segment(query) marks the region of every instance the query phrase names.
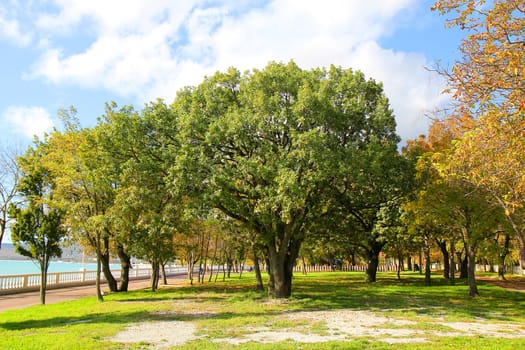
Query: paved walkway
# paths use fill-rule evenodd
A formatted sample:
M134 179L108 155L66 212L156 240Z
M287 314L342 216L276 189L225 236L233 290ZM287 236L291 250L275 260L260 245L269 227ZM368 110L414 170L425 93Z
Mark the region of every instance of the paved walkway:
M77 299L90 296L96 296L96 289L95 284L91 286L74 287L48 290L46 293L46 304L50 304ZM23 308L40 304L40 292L29 292L24 293L5 295L0 295L0 312L7 310ZM149 287L149 279L139 280L130 281L128 288L130 290L135 290L144 289ZM182 279L186 276L173 276L168 279ZM102 284L102 291L108 291L107 284ZM168 283L174 283L172 282L168 281Z

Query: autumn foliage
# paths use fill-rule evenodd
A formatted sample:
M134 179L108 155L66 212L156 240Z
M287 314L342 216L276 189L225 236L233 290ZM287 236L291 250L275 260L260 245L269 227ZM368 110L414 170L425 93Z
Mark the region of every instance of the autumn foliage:
M525 2L521 0L470 1L464 0L440 0L435 3L433 10L438 11L445 16L453 16L445 21L448 27L457 27L465 31L465 36L459 48L461 55L451 69L437 68L447 79L455 102L453 113L447 117L454 120L469 120L458 133L446 160L449 175L462 179L491 193L496 202L502 206L523 246L525 242L523 231L525 224L525 30Z

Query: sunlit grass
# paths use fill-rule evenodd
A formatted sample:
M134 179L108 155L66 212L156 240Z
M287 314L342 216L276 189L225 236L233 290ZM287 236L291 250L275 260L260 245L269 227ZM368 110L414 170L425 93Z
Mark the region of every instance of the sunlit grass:
M433 276L433 286L424 286L422 275L415 273L404 273L401 280L396 279L395 273L379 273L377 283L366 284L362 273L333 273L295 274L293 294L289 300L271 300L262 292L255 292L253 274L218 282L191 286L186 284L162 288L154 293L146 290L107 295L105 302L99 304L94 297L64 303L0 312L0 349L145 349L147 344L122 345L111 341L111 337L131 324L139 322L172 320L191 321L197 326L197 335L203 337L176 348L201 350L230 348L241 349L456 349L514 349L525 348L525 338L511 339L478 336L436 337L434 332L449 332L450 328L434 321L461 322L481 321L495 323L525 324L525 294L507 291L495 286L479 283L480 298L468 298L468 287L460 280L457 286L450 286L440 276ZM302 319L284 318L280 316L301 311L342 310L365 310L395 319L413 321L413 329L427 333L425 343L391 344L367 337L313 344L285 341L273 344L249 343L234 345L213 341L241 337L252 329L285 330L293 329L300 333L327 334L328 329L322 321L309 322Z

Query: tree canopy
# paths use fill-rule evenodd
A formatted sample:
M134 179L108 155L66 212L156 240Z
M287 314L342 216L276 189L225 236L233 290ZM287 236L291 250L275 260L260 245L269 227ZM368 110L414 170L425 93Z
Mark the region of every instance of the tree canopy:
M367 199L372 196L381 197L394 187L386 185L381 193L374 187L395 172L387 161L397 156L396 145L399 139L395 132L395 121L381 86L372 80L367 81L362 73L333 66L328 69L301 70L294 62L286 64L270 63L264 70L253 70L242 75L235 69L209 77L197 87L184 90L177 97L174 107L181 120L181 155L178 159L179 183L191 176L191 183L201 187L201 196L229 216L242 222L257 234L268 257L270 274L269 293L276 297L290 297L292 270L301 245L307 235L312 233L313 223L328 212L328 207L334 204L341 192L354 193L353 201L368 201L378 205L379 200ZM371 175L371 169L378 178L371 182L364 179ZM353 206L361 208L364 204L358 202Z

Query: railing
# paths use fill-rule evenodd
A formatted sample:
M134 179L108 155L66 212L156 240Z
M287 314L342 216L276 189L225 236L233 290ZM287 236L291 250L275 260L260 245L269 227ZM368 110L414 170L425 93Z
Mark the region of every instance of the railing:
M49 272L47 276L47 289L53 289L74 286L88 285L95 284L96 278L96 271L84 270L76 272ZM40 289L40 284L41 278L40 274L25 274L21 275L10 275L0 276L0 294L8 294L36 290ZM145 267L135 267L129 271L129 280L140 279L145 279L151 277L151 268ZM187 267L183 266L168 266L164 269L167 275L183 274L187 273ZM120 270L112 270L113 276L117 279L121 278ZM101 280L105 282L104 276L101 272Z
M325 265L310 265L306 266L300 265L296 265L294 268L294 272L320 272L343 271L366 271L368 265L354 265L356 266L348 265L337 266ZM390 271L393 272L397 271L397 264L380 264L377 268L377 272L386 272ZM516 274L521 275L525 273L525 269L523 269L519 266L505 266L506 273L511 274ZM476 264L476 271L484 271L486 272L490 270L490 265L482 265ZM444 268L439 264L431 264L431 270L441 270ZM498 265L494 266L494 273L498 271ZM455 271L458 272L460 267L457 264ZM405 266L405 272L407 269Z
M300 265L294 266L294 272L320 272L343 271L347 272L350 271L366 271L368 265L344 265L340 266L324 265L310 265L306 266ZM377 270L379 272L393 271L397 271L397 265L393 264L386 265L378 265Z

